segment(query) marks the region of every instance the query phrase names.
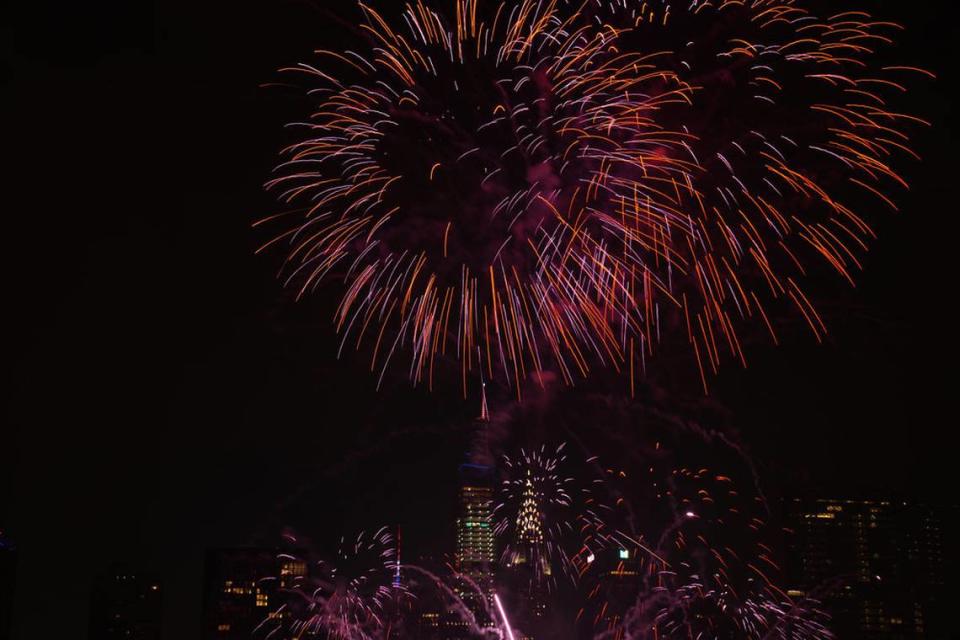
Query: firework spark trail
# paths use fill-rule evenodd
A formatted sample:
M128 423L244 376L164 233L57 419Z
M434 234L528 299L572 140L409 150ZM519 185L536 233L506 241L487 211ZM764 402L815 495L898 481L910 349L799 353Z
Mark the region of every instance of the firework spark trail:
M604 470L596 484L576 478L562 445L553 451L544 445L503 461L505 478L493 520L502 548L500 566L511 588L526 594L527 582L516 580L514 565L527 569L524 580L545 580L552 599L559 597L558 587L580 600L580 609L564 629L592 629L597 639L720 637L826 639L832 637L815 594L791 596L777 584L781 573L771 546L776 533L768 523L768 508L763 497L751 489L741 494L730 477L702 468L673 467L671 455L655 456L659 443L649 457L649 467L634 474L601 465L592 457L585 466ZM631 516L639 510L644 514L642 532L630 527ZM571 579L560 584L550 580L561 570ZM633 600L624 601L625 593L635 589ZM515 558L535 552L518 564ZM575 500L582 488L584 499Z
M922 121L894 108L911 76L931 75L917 68L876 62L899 27L854 10L819 18L794 0L571 3L523 0L488 5L477 0L450 0L437 7L416 0L396 21L361 3L366 46L359 50L318 50L320 62L287 69L306 76L316 107L267 185L294 209L256 223L282 226L265 246L285 246L283 278L303 296L328 276L343 280L346 290L334 317L346 349L369 345L371 368L381 379L400 350L411 353L408 373L413 382L434 385L440 360L458 359L463 392L473 371L517 388L528 374L554 369L570 384L597 366L615 367L634 383L665 336L679 334L688 344L704 385L725 358L745 363L743 328L755 325L778 341L774 318L792 306L819 341L828 331L801 284L818 261L852 283L874 231L851 203L897 209L890 192L908 187L894 165L915 156L906 130Z
M501 619L506 632L507 637L510 640L515 640L515 636L511 627L501 600L498 594L494 594L494 600Z
M483 591L470 577L454 570L450 563L443 566L449 573L442 574L416 564L396 565L395 542L385 528L370 537L360 533L356 543L342 548L336 556L354 569L348 576L343 576L344 571L334 563L322 561L315 563L306 573L281 587L280 591L288 596L261 624L256 631L257 637L272 638L284 632L298 638L322 638L334 640L387 640L407 637L402 622L405 610L416 610L429 595L439 595L442 604L439 608L446 617L453 616L476 638L501 638L502 624L491 627L479 624L475 613L464 601L460 590L468 590L480 595ZM482 612L491 620L497 620L492 602L482 597L475 599L486 609ZM399 568L405 579L399 584L388 578ZM283 554L287 559L303 562L296 556ZM283 576L275 576L273 582L283 583Z
M501 545L500 565L508 568L522 566L530 571L529 580L550 592L557 587L556 577L563 574L574 587L590 567L588 558L601 549L615 544L615 534L607 530L605 515L612 510L600 499L597 487L603 479L582 480L568 458L563 443L550 453L545 446L527 452L522 450L516 458L504 457L502 468L506 476L501 483L497 503L493 512L494 531ZM584 466L593 463L591 458Z
M469 589L476 595L483 596L483 592L477 584L467 576L452 569L452 565L447 565L447 569L451 569L451 577L446 578L421 566L415 565L403 565L403 570L424 576L429 580L432 587L439 591L445 605L444 609L449 613L455 613L460 621L466 623L470 632L477 637L486 637L491 636L496 632L489 628L481 627L478 623L474 613L452 585L457 584L464 588ZM475 600L482 604L486 609L484 613L492 620L496 619L489 607L486 597L480 597Z
M321 637L336 640L371 640L382 636L388 603L408 595L402 585L394 585L392 579L396 566L396 545L393 537L385 527L371 535L361 532L353 541L342 540L335 561L322 560L311 564L290 553L280 557L299 562L306 568L302 572L287 573L282 562L281 574L273 579L282 594L286 595L282 604L263 621L257 630L269 638L285 631L295 637Z
M771 546L771 529L763 500L751 491L741 494L731 478L706 468L674 467L671 455L649 457L649 467L631 472L605 467L601 484L570 481L563 446L548 450L544 445L508 461L505 496L522 486L521 494L529 496L527 483L509 480L542 476L533 495L541 496L543 530L555 529L555 546L543 553L553 567L566 565L575 572L564 584L564 595L576 595L582 606L572 620L557 621L565 634L588 630L599 640L666 638L830 639L826 617L819 609L816 591L796 598L777 585L779 570ZM271 638L284 631L308 637L367 640L405 637L402 611L438 611L454 616L476 637L495 638L509 633L498 603L479 597L484 611L473 611L463 600L464 590L485 594L471 579L446 564L447 574L412 564L398 565L395 539L383 528L371 537L363 534L342 543L336 562L315 562L319 573L283 570L275 580L289 597L265 620L260 632ZM511 509L512 497L495 512L506 544L499 578L516 587L509 577L513 538L520 532L521 508ZM602 522L596 512L581 518L569 515L589 513L573 497L579 487L589 487L589 498L581 503L600 510L604 494L621 496L611 510L604 509ZM622 528L622 515L643 511L644 532ZM628 601L616 585L618 574L626 577L634 594ZM497 623L493 627L477 623L480 614ZM399 567L404 577L401 589L393 579ZM601 467L593 457L586 466ZM546 497L556 496L552 508Z
M770 532L761 498L740 496L729 477L713 473L708 469L675 469L664 477L651 466L656 498L670 515L660 530L653 551L639 543L626 546L635 564L627 570L641 573L643 584L631 605L607 600L599 583L591 592L594 627L599 628L596 639L699 638L741 637L753 639L794 638L827 639L833 637L827 626L827 619L814 595L791 597L774 581L780 572L769 543ZM654 509L648 509L648 516L653 517ZM615 570L625 570L622 562Z

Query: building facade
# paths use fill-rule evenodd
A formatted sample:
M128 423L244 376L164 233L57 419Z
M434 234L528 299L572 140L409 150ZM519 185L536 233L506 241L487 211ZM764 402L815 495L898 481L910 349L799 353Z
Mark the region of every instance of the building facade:
M884 640L949 638L944 619L945 591L944 524L941 510L930 506L891 500L866 500L811 498L795 498L786 503L786 520L791 534L788 570L791 596L814 596L824 602L824 607L832 615L832 627L838 638L856 638Z
M289 556L279 556L275 550L254 549L222 549L208 551L205 566L205 582L203 611L204 627L203 640L249 640L255 637L255 631L262 623L284 613L278 611L282 602L280 592L290 587L299 579L307 575L307 566L303 560ZM272 629L277 625L268 625Z
M461 577L457 584L458 595L474 614L481 625L490 621L486 613L490 606L493 590L495 552L492 520L493 498L492 477L490 468L476 465L463 465L460 470L462 482L459 493L459 516L456 522L456 543L455 562L457 571Z
M492 518L494 502L494 470L487 440L487 430L489 423L489 415L484 388L480 414L474 423L473 441L468 462L459 466L458 516L455 523L456 537L454 564L459 576L455 585L456 594L472 614L479 626L489 626L494 623L488 612L492 610L495 568L495 544ZM464 619L463 612L448 610L442 617L443 636L450 639L471 637L470 626Z
M598 629L609 631L617 628L622 622L629 609L636 605L643 579L644 571L649 569L646 564L647 555L638 548L625 548L607 549L599 552L603 557L596 561L601 565L599 585L606 607L597 612L592 624Z
M542 509L542 496L537 490L538 483L528 470L521 496L521 502L516 524L516 538L506 560L509 580L516 595L514 609L518 624L529 633L534 634L546 614L552 569L549 562L544 533L544 517Z
M161 640L162 592L160 581L156 576L124 566L116 565L95 578L92 594L89 623L88 640Z

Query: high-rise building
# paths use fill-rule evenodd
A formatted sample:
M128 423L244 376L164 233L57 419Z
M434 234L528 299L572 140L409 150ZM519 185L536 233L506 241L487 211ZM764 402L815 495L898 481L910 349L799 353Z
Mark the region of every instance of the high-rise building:
M204 612L204 628L203 639L208 640L249 640L258 626L273 616L281 615L278 592L293 585L295 581L308 574L305 561L286 555L280 556L274 551L263 549L222 549L208 551L205 569Z
M494 535L492 524L493 490L490 484L490 468L467 464L461 466L460 472L462 483L459 496L460 516L457 521L457 539L455 559L457 571L465 578L457 587L461 598L478 616L482 616L489 604L493 589Z
M534 630L546 611L551 570L545 545L542 503L542 496L538 490L538 479L533 477L528 469L521 497L521 502L516 524L516 538L506 561L510 574L510 581L518 597L516 612L518 623L525 629Z
M162 598L161 584L156 576L121 565L115 565L95 579L92 593L88 640L159 640L161 632Z
M3 532L0 530L0 640L10 640L12 632L12 619L14 592L16 577L17 551L11 541L4 537Z
M446 640L450 638L469 637L458 630L466 627L458 624L460 618L450 610L451 598L443 589L435 590L418 590L414 598L404 597L403 602L409 606L406 614L402 616L405 629L409 630L409 636L400 634L391 637L401 638L410 637L419 640ZM441 556L420 556L415 561L416 566L424 568L436 568L444 565L449 566L450 557L442 553Z
M792 533L788 570L791 596L812 595L821 599L832 618L832 627L838 638L891 639L949 638L942 621L945 601L943 520L938 509L925 505L892 500L806 499L797 498L786 502L786 522Z
M479 625L489 625L493 622L487 612L492 605L495 553L492 517L493 503L493 469L486 439L489 416L484 390L480 415L476 421L476 441L468 463L460 465L459 516L456 522L456 549L454 557L457 571L462 576L456 586L457 594L473 613Z
M593 608L581 621L581 629L588 632L581 637L593 638L595 634L608 633L614 638L621 637L616 631L622 623L628 611L637 604L644 576L649 570L647 563L650 557L638 547L604 548L590 554L586 561L593 566L591 570L599 577L596 589L595 602L603 602L602 606Z

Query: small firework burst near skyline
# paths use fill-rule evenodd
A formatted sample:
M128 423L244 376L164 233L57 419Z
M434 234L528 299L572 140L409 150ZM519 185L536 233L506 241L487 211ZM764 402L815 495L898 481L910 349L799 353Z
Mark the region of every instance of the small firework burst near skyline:
M279 557L280 574L270 579L283 596L280 605L270 612L261 624L259 631L269 638L278 633L288 633L295 637L328 638L332 640L370 640L382 637L394 612L390 608L408 596L405 588L394 580L399 565L397 541L388 528L384 527L373 533L361 532L353 539L342 538L334 559L311 559L303 552L282 553ZM299 543L295 537L287 535L287 544L294 547Z
M591 576L604 576L589 582L578 618L595 630L597 638L624 640L630 638L785 638L826 640L833 637L817 594L789 594L782 584L783 574L775 548L788 532L770 524L767 502L754 491L739 489L732 478L707 468L668 467L653 461L649 468L637 474L647 486L644 499L635 495L624 498L644 515L638 529L611 519L610 527L624 526L618 537L619 555L606 555L606 566L596 568Z
M494 529L499 543L499 564L504 567L524 569L529 582L548 592L557 588L559 579L575 587L584 573L590 569L589 559L601 549L616 545L607 529L605 518L613 510L604 503L603 479L595 474L590 476L595 459L589 459L578 465L569 460L564 442L550 452L545 446L529 451L522 451L515 457L504 456L500 468L503 475L497 496L498 501L493 512Z

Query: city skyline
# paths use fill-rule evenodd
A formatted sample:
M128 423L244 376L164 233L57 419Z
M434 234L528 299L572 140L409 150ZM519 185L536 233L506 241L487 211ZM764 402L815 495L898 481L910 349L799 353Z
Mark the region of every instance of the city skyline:
M878 639L893 637L947 638L947 572L958 563L948 544L960 505L932 505L887 498L822 497L808 494L784 499L781 520L787 536L771 551L786 564L786 594L800 602L809 597L820 603L837 632ZM550 630L536 631L539 619L549 612L548 593L529 590L531 574L517 572L517 554L499 555L505 549L524 549L493 535L493 481L497 467L459 466L460 503L451 514L450 540L431 551L442 556L452 550L455 562L448 596L435 604L408 602L400 608L381 611L400 628L416 628L421 640L458 640L471 637L471 625L494 628L498 622L486 616L506 603L513 622L526 626L524 631L515 627L516 637L531 640L554 637ZM269 635L273 619L290 618L285 608L300 597L291 594L308 584L325 561L310 553L278 546L215 549L207 551L204 572L204 639L229 640ZM91 640L127 637L149 640L160 637L159 580L118 564L101 574L90 611L119 611L102 624L94 613L91 618ZM598 567L598 586L605 606L584 618L583 610L576 616L585 638L606 627L615 628L640 595L648 562L657 556L642 540L623 539L612 546L596 549L585 562ZM441 569L434 560L418 556L407 567L399 562L401 543L399 535L384 540L396 553L386 563L385 581L406 594L416 578ZM528 531L531 521L542 522L543 512L529 510L534 492L526 490L516 531ZM140 593L148 593L155 600L146 609ZM484 420L475 420L475 428L484 429ZM687 510L686 517L700 516Z

